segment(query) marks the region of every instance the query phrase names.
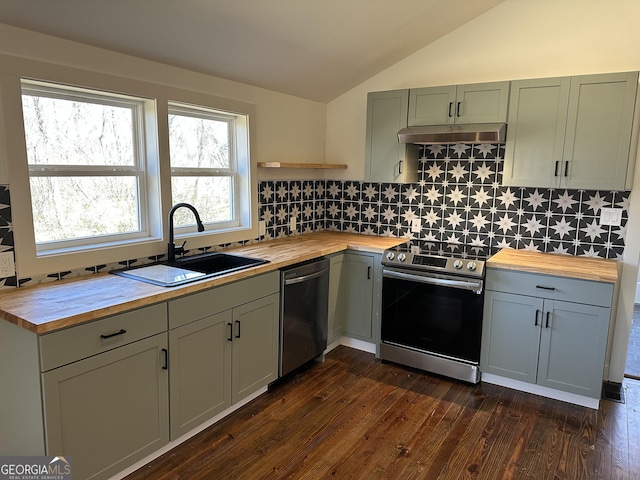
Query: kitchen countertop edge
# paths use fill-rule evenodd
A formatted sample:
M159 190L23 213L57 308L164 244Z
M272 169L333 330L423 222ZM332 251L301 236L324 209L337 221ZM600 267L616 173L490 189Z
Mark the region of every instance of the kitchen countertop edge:
M281 239L265 241L224 250L228 252L269 260L269 263L225 275L174 287L163 287L107 273L102 273L26 287L0 293L0 318L36 334L43 334L195 293L211 288L269 272L297 263L348 250L376 253L381 253L386 249L404 242L406 238L373 236L338 232L323 231L297 235ZM80 301L84 302L85 307L77 307Z
M613 259L607 259L518 250L505 248L488 259L485 267L559 276L576 279L611 283L617 283L620 275L620 263Z

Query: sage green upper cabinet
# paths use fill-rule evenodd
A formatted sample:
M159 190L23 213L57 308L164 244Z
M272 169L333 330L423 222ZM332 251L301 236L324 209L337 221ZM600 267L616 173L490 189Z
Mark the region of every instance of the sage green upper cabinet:
M503 177L503 185L530 187L617 190L629 189L635 146L632 138L638 77L638 72L620 73L518 81L512 82Z
M539 187L548 187L560 181L554 168L562 158L569 95L570 79L567 77L512 81L503 176L503 185Z
M409 94L409 90L395 90L397 91L369 92L367 99L367 115L365 161L365 182L400 182L407 183L416 182L418 178L418 149L416 145L399 143L397 135L399 130L407 126L407 114Z
M488 83L421 88L411 90L409 96L408 126L481 123L500 123L506 121L509 96L509 82L494 82Z

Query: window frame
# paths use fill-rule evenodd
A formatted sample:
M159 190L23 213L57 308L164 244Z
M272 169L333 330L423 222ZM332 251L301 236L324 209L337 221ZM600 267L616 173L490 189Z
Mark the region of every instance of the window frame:
M209 222L203 219L204 227L214 231L223 231L240 227L241 225L239 206L242 202L238 200L239 177L238 168L239 162L237 145L238 141L237 129L238 115L232 113L197 105L190 105L178 102L170 101L168 105L168 114L173 115L219 121L227 124L227 133L229 141L229 164L228 168L188 167L175 167L171 164L171 180L175 177L229 177L231 182L231 196L230 201L231 219L227 221ZM195 221L192 225L175 227L175 231L180 234L196 231ZM171 203L178 203L174 198ZM171 159L171 150L168 155Z
M149 237L149 213L147 193L147 165L146 143L144 139L144 110L147 99L75 87L57 85L40 81L21 79L21 94L62 100L75 101L98 105L122 107L130 109L132 113L133 164L129 167L123 166L96 165L92 166L49 164L29 164L27 159L30 180L34 177L109 177L113 176L134 177L136 184L138 230L126 233L102 235L36 243L36 251L39 256L59 253L65 251L92 249L99 245L114 244Z
M6 163L11 201L15 253L19 279L37 280L64 271L66 276L84 275L88 272L109 270L129 265L131 260L141 260L133 264L147 263L158 258L166 258L168 237L168 214L172 206L170 194L171 189L167 116L169 101L206 107L239 115L237 130L239 139L238 143L240 203L241 218L239 227L213 231L176 233L175 242L187 240L187 248L193 252L200 248L256 239L259 235L258 220L257 166L254 157L256 140L254 132L256 109L254 104L218 96L208 93L213 88L187 89L165 84L58 65L0 54L0 163ZM115 243L95 244L95 248L80 250L71 248L48 255L38 255L35 245L24 128L22 118L21 79L107 92L147 99L144 110L146 155L148 182L149 236Z

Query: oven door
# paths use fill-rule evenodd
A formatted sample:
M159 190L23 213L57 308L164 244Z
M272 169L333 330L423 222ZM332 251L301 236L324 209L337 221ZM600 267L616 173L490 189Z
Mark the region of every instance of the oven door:
M479 364L484 293L482 280L445 275L416 272L385 267L383 273L381 332L382 342L411 348L469 362L475 364Z

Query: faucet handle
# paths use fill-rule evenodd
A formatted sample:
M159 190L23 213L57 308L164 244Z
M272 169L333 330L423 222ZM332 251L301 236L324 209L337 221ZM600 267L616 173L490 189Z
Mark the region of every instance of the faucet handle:
M177 254L183 254L185 251L186 239L182 244L181 246L176 246L174 250L174 253Z

